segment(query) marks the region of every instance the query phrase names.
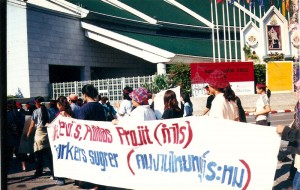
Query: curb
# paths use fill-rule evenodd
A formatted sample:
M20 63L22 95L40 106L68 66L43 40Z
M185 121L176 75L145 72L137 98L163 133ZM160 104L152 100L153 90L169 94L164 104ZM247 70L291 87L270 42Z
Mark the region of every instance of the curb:
M293 112L295 110L271 110L273 111L269 112L270 114L283 113ZM250 116L255 114L251 113L246 112L246 114L245 112L246 116Z

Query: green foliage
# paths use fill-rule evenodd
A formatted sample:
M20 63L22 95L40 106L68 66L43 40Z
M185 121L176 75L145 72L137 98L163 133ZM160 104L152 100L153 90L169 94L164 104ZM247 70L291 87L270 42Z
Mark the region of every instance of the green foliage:
M268 54L269 55L265 58L264 59L265 62L274 61L281 61L285 60L284 54L282 53L274 52L276 53L272 53Z
M190 65L181 63L176 63L178 64L174 64L170 65L168 72L170 76L171 84L171 86L175 87L177 86L181 86L182 90L188 93L191 93L191 78L190 80L191 74L190 69Z
M170 83L169 79L167 75L156 75L154 78L152 83L150 84L144 84L142 85L143 87L148 89L151 93L157 93L161 91L161 90L165 90L169 88L170 88L169 83Z
M246 56L249 56L251 54L251 50L250 46L244 45L243 50L245 52Z
M255 84L266 83L266 65L264 64L255 64L254 67L254 76Z
M147 84L141 85L146 88L151 92L153 93L157 93L163 90L164 90L178 86L181 86L182 90L186 92L191 94L191 78L190 65L179 63L177 64L172 64L168 69L168 75L156 75L154 78L153 82L151 84ZM266 83L266 65L264 64L255 64L254 67L254 80L255 84L264 83Z

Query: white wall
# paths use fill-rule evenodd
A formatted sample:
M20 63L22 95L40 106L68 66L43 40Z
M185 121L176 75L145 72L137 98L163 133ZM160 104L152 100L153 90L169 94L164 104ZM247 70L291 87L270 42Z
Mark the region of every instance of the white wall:
M29 97L30 89L29 77L28 60L27 32L27 21L25 3L18 1L10 0L7 5L7 95L15 95L18 91L18 87L24 96L25 97Z

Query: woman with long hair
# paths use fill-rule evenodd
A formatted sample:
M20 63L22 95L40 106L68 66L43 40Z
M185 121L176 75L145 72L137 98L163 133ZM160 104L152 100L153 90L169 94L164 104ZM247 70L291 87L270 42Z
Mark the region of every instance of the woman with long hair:
M266 92L266 90L267 86L264 84L257 84L256 87L256 91L258 95L259 93L259 97L256 103L255 113L254 111L253 115L255 116L257 126L258 125L262 125L266 126L268 125L268 121L269 113L271 110L268 96Z
M66 117L70 117L74 118L74 112L73 112L71 107L68 101L68 99L64 96L60 96L57 100L57 107L59 111L57 115L59 114Z
M183 113L181 109L179 108L178 103L175 92L171 90L167 90L164 95L164 111L162 117L164 119L179 118L183 116Z
M212 100L212 105L209 114L209 116L219 118L227 119L237 121L239 121L238 108L235 102L236 98L234 91L232 90L224 72L220 70L214 70L210 75L206 81L209 85L209 89L210 93L214 95L215 97L213 101Z
M183 117L192 116L193 114L193 105L190 99L190 98L189 94L185 93L181 93L181 101L183 102L184 112Z
M118 120L122 119L123 117L130 116L131 111L133 110L132 99L129 95L133 90L131 87L125 87L123 90L123 99L120 104L118 101L115 106L116 106L118 115L117 113Z

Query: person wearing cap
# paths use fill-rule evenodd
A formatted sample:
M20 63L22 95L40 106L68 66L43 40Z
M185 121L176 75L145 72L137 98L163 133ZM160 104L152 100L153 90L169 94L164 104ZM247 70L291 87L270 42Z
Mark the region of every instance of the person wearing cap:
M256 91L258 95L259 93L259 97L256 103L256 107L254 112L253 113L254 117L255 116L257 126L258 125L262 125L267 126L269 113L271 110L269 102L269 99L266 92L266 87L268 87L264 84L257 84L256 87Z
M26 102L25 107L26 107L25 114L26 115L30 115L31 116L33 112L36 108L36 107L33 103L29 102Z
M209 86L209 92L215 96L214 100L212 101L212 105L209 114L210 117L220 118L232 120L237 121L239 121L238 108L235 102L235 94L233 90L232 90L224 72L216 69L209 76L206 82Z
M203 88L206 90L206 94L210 96L207 97L206 106L201 115L202 115L202 116L207 114L211 108L212 102L214 98L214 95L210 93L209 86L207 85Z
M300 80L298 80L295 84L297 95L297 102L294 108L294 119L292 123L288 126L281 125L277 125L276 132L281 135L281 139L284 140L289 141L288 146L287 146L290 153L294 159L291 165L288 179L290 180L294 180L293 184L300 184L300 178L299 180L300 174L300 158L299 153L300 155L300 149L298 148L298 144L300 141L300 131L299 133L300 127ZM278 159L281 160L287 155L281 155L279 152ZM298 175L296 178L296 174Z
M78 119L80 114L80 109L81 107L76 104L78 99L78 95L74 94L70 94L69 97L70 106L74 114L74 118Z
M150 107L148 103L148 93L147 89L143 88L144 87L139 87L131 92L129 95L132 100L132 104L135 108L128 117L124 118L121 120L122 122L131 120L132 121L143 121L156 120L156 117L154 112ZM111 122L114 124L118 124L119 122L119 120L115 119Z

